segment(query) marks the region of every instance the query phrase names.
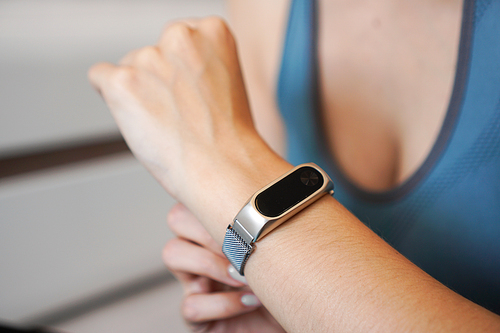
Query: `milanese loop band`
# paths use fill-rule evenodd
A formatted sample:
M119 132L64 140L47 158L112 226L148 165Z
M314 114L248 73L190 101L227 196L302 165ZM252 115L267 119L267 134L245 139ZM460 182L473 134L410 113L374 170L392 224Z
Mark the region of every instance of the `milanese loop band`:
M258 191L249 199L233 220L232 224L227 227L222 250L230 262L240 274L244 275L245 265L251 254L256 249L254 244L285 221L326 194L333 195L334 191L333 182L323 170L313 163L305 163L294 168Z
M225 236L222 249L224 253L230 262L238 271L242 276L243 274L245 265L248 259L254 248L255 247L245 242L236 232L230 224L226 230Z

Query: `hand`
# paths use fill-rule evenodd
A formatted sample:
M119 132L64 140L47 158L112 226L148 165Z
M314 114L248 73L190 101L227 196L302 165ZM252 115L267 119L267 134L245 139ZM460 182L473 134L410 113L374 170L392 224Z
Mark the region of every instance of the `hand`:
M172 196L186 205L206 225L217 225L217 229L207 228L220 244L226 224L219 221L230 221L252 193L289 169L290 165L285 162L267 146L257 133L253 124L233 38L224 22L216 17L171 24L163 33L158 45L144 48L133 52L124 57L119 66L103 63L93 66L89 72L90 81L101 94L108 105L127 143L134 154ZM224 210L219 206L224 202Z
M168 218L168 224L177 237L168 242L163 251L163 257L165 264L181 283L185 293L185 297L182 307L182 314L194 332L283 332L281 327L261 304L246 284L233 278L228 271L228 267L232 267L223 254L220 247L184 205L178 203L170 212Z

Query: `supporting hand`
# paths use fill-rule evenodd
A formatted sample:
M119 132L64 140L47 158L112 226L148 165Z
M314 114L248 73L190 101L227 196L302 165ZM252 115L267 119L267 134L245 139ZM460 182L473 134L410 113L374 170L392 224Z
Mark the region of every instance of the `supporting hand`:
M223 254L220 247L206 231L193 214L182 204L177 204L170 212L168 218L168 225L177 237L169 241L163 250L163 257L165 264L181 283L184 290L185 296L182 308L182 313L186 321L195 332L283 332L280 326L263 306L245 283L234 279L228 271L231 266Z

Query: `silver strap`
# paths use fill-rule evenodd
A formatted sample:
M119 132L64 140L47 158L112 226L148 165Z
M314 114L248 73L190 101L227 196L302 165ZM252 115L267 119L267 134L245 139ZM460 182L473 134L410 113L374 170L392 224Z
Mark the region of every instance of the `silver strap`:
M244 241L236 231L229 225L226 230L226 232L222 248L223 253L224 253L230 262L237 270L243 277L244 274L244 268L247 261L255 246L251 245Z

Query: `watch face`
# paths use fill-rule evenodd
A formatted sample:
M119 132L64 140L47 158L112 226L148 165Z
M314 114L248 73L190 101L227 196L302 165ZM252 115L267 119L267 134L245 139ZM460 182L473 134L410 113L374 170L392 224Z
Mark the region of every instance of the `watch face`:
M297 204L306 199L322 187L324 183L324 179L321 173L315 169L309 166L305 166L296 170L261 193L256 196L255 203L256 207L259 212L265 216L274 218L283 214Z

